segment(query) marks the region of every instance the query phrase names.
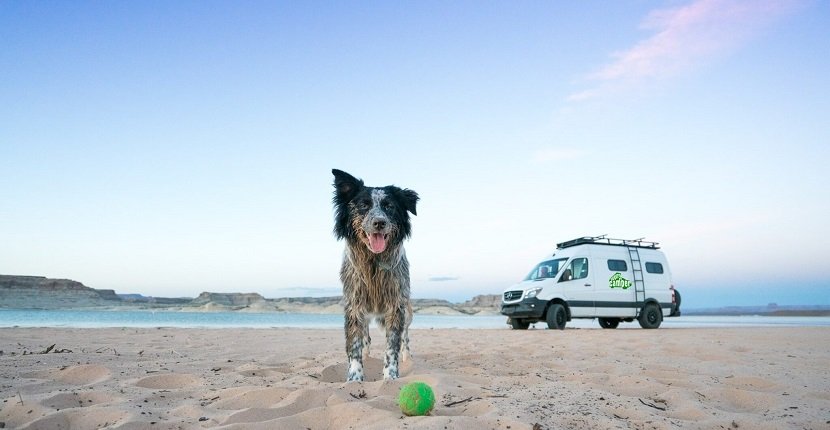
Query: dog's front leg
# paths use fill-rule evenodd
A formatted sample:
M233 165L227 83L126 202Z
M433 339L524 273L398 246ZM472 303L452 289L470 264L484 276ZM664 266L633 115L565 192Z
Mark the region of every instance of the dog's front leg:
M402 338L401 357L401 361L405 362L412 359L412 357L409 345L409 340L408 327L404 329Z
M349 361L349 366L347 372L347 381L364 381L363 364L364 333L366 333L368 326L366 319L361 315L357 315L347 312L345 318L346 350Z
M369 357L370 353L371 341L371 337L369 331L370 322L368 322L364 325L363 346L363 355L364 359Z
M399 378L399 361L401 346L405 328L405 314L403 308L398 308L393 315L387 316L387 345L384 360L384 380L391 380Z
M402 339L401 358L402 361L405 362L412 359L412 355L410 350L409 341L409 327L411 324L413 316L413 311L411 305L411 303L407 303L405 310L405 322Z

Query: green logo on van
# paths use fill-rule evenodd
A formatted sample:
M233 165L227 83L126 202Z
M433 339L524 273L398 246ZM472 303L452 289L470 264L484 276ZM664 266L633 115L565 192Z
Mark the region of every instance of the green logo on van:
M609 279L609 288L616 288L627 289L631 287L631 282L628 280L622 277L621 273L617 272Z

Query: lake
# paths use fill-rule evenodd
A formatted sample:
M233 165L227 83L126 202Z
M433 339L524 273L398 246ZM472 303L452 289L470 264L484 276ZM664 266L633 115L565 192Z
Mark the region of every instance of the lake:
M343 327L343 316L338 314L262 313L230 312L190 312L137 310L129 311L69 310L0 310L0 327L64 327L87 328L114 327L168 327L191 328L301 328L327 329ZM721 327L830 326L830 317L780 317L758 316L684 316L675 318L666 318L660 328ZM411 327L415 329L446 328L473 329L507 329L505 316L448 316L416 314ZM566 327L579 328L600 328L594 319L571 320ZM620 328L639 328L638 323L621 323ZM545 323L536 323L535 328L546 328Z

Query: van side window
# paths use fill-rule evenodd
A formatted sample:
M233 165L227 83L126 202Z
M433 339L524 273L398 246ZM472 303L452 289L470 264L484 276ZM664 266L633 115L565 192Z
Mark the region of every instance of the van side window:
M663 267L661 263L647 262L645 263L646 271L649 273L661 274L664 273Z
M588 276L588 258L574 258L565 270L560 278L559 282L585 278Z
M622 272L627 271L627 263L623 260L608 260L608 269L613 272Z

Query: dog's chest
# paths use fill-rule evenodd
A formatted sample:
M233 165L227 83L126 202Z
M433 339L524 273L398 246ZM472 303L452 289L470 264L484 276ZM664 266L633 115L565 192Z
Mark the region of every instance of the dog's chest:
M405 259L396 265L386 264L379 261L355 261L346 257L343 264L342 278L344 286L344 293L350 303L360 306L366 311L370 312L385 313L389 310L397 307L405 295L402 286L408 276L405 269L406 265Z
M355 293L364 297L369 303L373 303L379 306L383 306L390 299L392 299L400 295L400 281L398 276L389 268L377 265L373 265L357 271L360 279Z

